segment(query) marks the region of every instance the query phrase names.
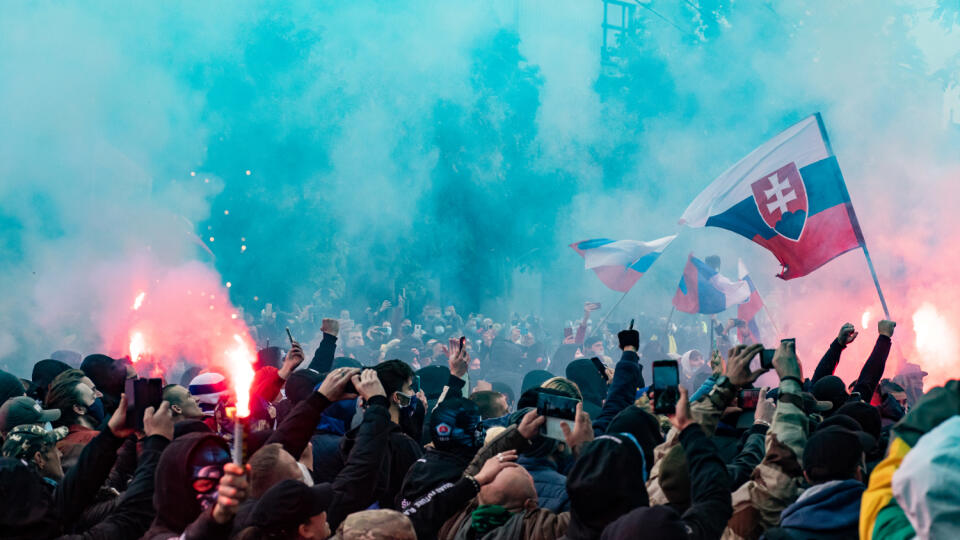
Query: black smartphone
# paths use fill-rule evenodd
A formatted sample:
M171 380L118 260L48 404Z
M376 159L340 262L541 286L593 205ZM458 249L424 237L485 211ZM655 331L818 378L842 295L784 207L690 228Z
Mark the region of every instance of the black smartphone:
M606 367L600 359L596 357L589 358L590 359L595 368L599 373L605 382L609 382L609 378L606 369Z
M538 392L537 403L537 413L547 419L540 429L541 435L561 441L565 441L561 426L562 422L567 422L569 428L573 430L576 417L576 407L578 400L564 396L556 395L544 392Z
M775 353L775 349L762 349L760 356L760 367L763 369L771 369L773 366L773 358Z
M653 387L654 411L659 414L673 414L676 410L676 404L679 399L679 374L677 361L673 360L658 360L653 363Z
M411 386L413 393L417 393L420 392L421 388L421 379L419 375L414 375L413 378Z
M737 406L744 410L755 410L760 398L760 389L743 389L738 393L737 400Z
M140 431L144 429L143 420L144 412L149 407L158 408L162 402L162 392L163 384L161 378L151 378L149 379L127 379L125 385L125 392L127 400L126 423L127 427Z

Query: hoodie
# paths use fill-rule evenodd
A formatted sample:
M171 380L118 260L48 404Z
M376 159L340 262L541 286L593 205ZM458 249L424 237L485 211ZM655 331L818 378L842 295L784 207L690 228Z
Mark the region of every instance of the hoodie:
M202 509L192 488L193 472L190 465L190 459L197 448L207 441L213 441L229 453L229 448L222 438L211 433L189 433L171 442L162 455L156 469L154 504L157 513L152 525L143 538L148 539L166 539L179 536L201 515ZM229 532L229 525L225 530Z
M607 394L607 386L603 378L591 360L587 358L580 358L570 363L567 367L565 372L566 378L576 383L583 397L583 409L593 418L598 418L602 409L603 402Z
M770 540L792 538L809 538L854 539L858 538L858 526L861 498L866 486L862 482L852 479L846 480L835 480L816 485L808 489L791 505L782 512L780 527L768 530L764 537Z

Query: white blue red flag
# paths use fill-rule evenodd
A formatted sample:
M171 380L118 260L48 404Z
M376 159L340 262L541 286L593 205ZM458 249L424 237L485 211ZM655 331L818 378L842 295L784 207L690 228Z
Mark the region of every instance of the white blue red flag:
M676 293L673 299L673 304L676 309L688 313L713 314L722 312L731 307L746 301L750 298L750 287L746 281L732 281L699 259L690 254Z
M790 127L752 152L713 181L686 209L679 223L693 227L711 226L724 228L746 237L772 252L784 267L778 277L790 279L806 275L839 255L862 246L864 242L837 160L832 151L820 115L815 114Z
M627 292L658 258L666 247L675 239L677 235L672 235L649 242L629 240L592 239L574 243L569 246L584 258L585 268L593 270L602 282L611 289L621 292Z
M750 296L745 302L738 305L737 310L737 319L744 321L745 326L737 326L737 333L739 342L748 345L758 343L765 343L764 338L769 332L762 330L759 316L760 312L764 307L764 303L743 262L738 260L738 278L748 284L750 291Z

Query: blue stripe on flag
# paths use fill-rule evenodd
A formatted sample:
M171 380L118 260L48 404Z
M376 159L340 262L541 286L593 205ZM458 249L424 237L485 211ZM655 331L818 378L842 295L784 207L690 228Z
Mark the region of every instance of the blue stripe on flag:
M652 252L641 257L628 268L630 268L640 273L646 273L655 261L657 260L661 253L657 252Z

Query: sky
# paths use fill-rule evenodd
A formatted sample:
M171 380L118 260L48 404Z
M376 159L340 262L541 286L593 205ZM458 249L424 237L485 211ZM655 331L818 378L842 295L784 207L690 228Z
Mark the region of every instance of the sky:
M639 312L665 317L687 253L721 255L727 275L735 274L737 257L748 265L784 337L795 337L810 367L843 322L878 318L879 302L861 253L848 253L806 277L783 283L776 260L760 247L720 229L682 229L676 222L689 202L721 172L771 136L815 111L822 113L898 329L898 355L920 362L940 379L956 367L960 297L956 284L960 220L953 208L958 192L960 126L946 120L960 105L944 97L957 88L960 56L956 10L939 1L637 1L626 34L610 41L609 62L602 55L604 9L601 0L414 0L406 2L168 2L134 6L114 0L80 5L49 1L12 3L0 18L0 367L19 372L58 349L121 354L131 332L144 324L171 357L217 357L242 327L243 313L257 313L269 302L288 311L312 304L331 313L361 309L405 290L417 305L433 301L503 316L515 310L537 312L556 326L577 316L585 299L612 306L621 296L604 288L567 245L594 237L650 240L680 231L680 237L612 314L615 321ZM866 357L876 331L870 325L851 354ZM148 292L143 308L131 310L140 291Z

